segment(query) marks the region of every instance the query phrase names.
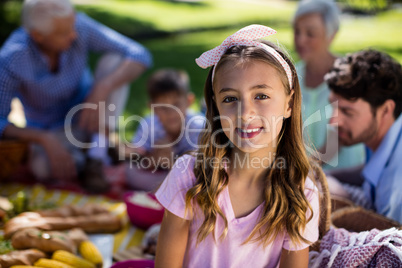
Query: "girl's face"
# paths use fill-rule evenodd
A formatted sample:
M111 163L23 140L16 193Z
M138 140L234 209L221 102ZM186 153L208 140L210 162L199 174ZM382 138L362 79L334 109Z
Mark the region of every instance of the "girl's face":
M217 70L214 86L214 93L216 105L220 115L220 119L223 131L232 143L243 152L251 153L261 150L275 151L276 141L282 127L284 117L287 118L291 115L291 100L293 93L287 95L281 79L276 69L264 62L255 60L250 62L235 65L228 62Z

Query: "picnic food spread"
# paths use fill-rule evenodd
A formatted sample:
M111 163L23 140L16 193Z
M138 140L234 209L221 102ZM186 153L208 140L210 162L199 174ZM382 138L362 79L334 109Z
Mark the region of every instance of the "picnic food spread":
M9 267L18 268L20 265L40 267L72 267L95 268L102 267L102 256L96 246L89 239L87 233L114 233L119 231L123 225L122 220L116 215L100 204L90 203L81 206L75 205L67 205L40 210L32 211L26 211L27 207L27 202L18 203L14 202L19 199L18 194L16 199L9 201L6 198L0 197L0 218L3 224L3 235L0 240L0 268L5 268Z

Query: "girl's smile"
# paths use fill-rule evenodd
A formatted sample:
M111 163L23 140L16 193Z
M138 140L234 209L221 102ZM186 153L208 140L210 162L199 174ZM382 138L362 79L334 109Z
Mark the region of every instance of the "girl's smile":
M258 127L256 128L236 128L235 130L238 136L242 138L243 139L251 139L255 137L260 134L263 130L263 127Z

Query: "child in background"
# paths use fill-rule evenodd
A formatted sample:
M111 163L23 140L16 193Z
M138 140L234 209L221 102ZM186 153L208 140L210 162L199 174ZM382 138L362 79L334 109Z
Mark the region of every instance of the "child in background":
M188 74L184 71L171 69L161 69L153 74L148 81L147 90L150 100L151 115L148 116L141 120L135 135L128 149L126 147L126 155L129 160L126 169L127 185L136 190L152 191L159 185L166 176L175 159L186 152L196 148L198 141L198 137L204 126L205 118L190 112L188 110L194 99L194 95L190 91L190 87Z
M185 155L177 160L172 169L156 193L156 197L166 209L157 244L156 267L308 267L309 245L318 239L319 207L318 189L312 179L312 167L306 154L302 138L301 93L297 75L293 64L281 50L270 42L254 40L277 33L271 28L259 25L251 25L228 37L220 46L203 54L196 61L201 68L212 66L205 84L206 115L207 119L205 130L200 138L199 149L195 155Z

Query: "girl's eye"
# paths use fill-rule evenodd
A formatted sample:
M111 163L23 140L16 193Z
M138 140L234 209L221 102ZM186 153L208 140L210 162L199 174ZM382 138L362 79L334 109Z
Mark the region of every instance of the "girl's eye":
M225 97L222 102L225 103L229 103L237 100L237 98L235 97Z
M259 94L261 95L257 95L256 98L257 99L268 99L269 97L268 96L264 94Z

